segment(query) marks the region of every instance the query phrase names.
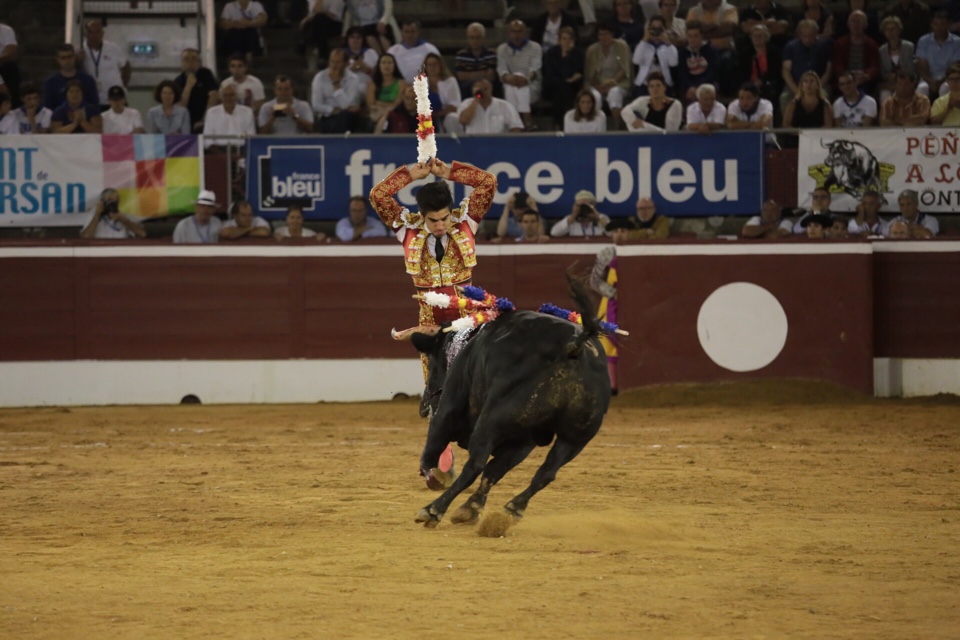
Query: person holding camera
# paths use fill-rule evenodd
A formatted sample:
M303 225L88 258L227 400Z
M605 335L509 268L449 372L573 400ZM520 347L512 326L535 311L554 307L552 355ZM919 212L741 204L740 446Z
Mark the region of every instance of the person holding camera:
M542 220L539 216L537 204L527 192L519 191L512 194L505 203L503 211L498 221L496 233L498 239L511 238L519 239L524 236L524 229L520 223L524 213L530 211L538 214L537 236L545 236L545 230Z
M596 206L596 199L593 193L587 190L580 190L575 195L575 201L570 214L559 221L551 228L550 235L554 237L576 237L599 236L605 235L605 228L610 221L609 217L597 211Z
M96 208L89 221L80 234L82 238L112 239L144 238L146 234L144 227L119 211L119 194L116 189L109 188L103 190Z
M668 90L668 94L673 93L674 81L671 74L671 68L677 67L679 60L677 48L672 43L665 27L664 19L660 16L654 16L648 21L646 36L636 47L633 54L633 62L637 69L634 85L634 97L649 95L647 79L651 73L657 72L661 73Z
M293 80L288 76L279 74L274 81L274 98L261 106L258 116L258 122L261 134L288 135L294 135L302 133L312 133L314 128L314 121L313 112L308 102L294 98Z

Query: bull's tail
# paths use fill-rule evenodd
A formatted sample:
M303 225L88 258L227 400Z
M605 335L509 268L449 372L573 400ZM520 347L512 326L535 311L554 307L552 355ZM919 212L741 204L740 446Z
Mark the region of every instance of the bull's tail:
M567 344L567 354L569 358L579 357L588 341L600 334L601 330L599 321L595 314L587 288L583 281L567 273L568 291L575 304L576 309L581 315L582 329L572 341Z

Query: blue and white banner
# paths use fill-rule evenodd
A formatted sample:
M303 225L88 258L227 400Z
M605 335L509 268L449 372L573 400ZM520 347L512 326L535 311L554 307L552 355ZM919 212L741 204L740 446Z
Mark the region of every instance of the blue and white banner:
M954 212L960 210L960 139L955 128L916 128L898 130L886 129L840 129L806 130L801 133L799 142L798 205L805 208L810 207L812 192L816 187L826 186L833 195L831 207L833 211L854 212L864 190L875 190L881 193L883 203L881 211L898 212L898 194L906 188L918 191L921 212Z
M597 196L597 210L612 216L633 215L638 197L653 197L659 213L669 216L702 216L757 213L762 205L764 186L763 133L739 132L711 136L691 135L629 135L525 136L438 138L439 155L445 162L464 161L494 173L499 181L495 205L505 203L513 191L529 191L546 217L561 217L571 212L575 193L585 188ZM403 163L415 162L416 140L411 136L355 136L340 138L301 137L293 138L259 137L247 141L247 193L256 213L266 218L283 218L288 204L300 204L307 218L333 220L346 216L350 196L366 196L372 187ZM402 204L415 207L412 189L423 183L417 183L397 194ZM455 202L467 194L463 185L454 186Z

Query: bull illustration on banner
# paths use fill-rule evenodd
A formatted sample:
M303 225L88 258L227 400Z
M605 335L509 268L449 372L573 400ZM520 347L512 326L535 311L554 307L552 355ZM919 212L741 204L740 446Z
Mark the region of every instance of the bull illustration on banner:
M820 146L828 151L822 163L808 167L808 175L814 179L817 187L824 187L835 193L845 193L859 201L865 191L874 190L881 194L882 202L887 201L883 194L889 193L888 179L895 173L894 165L880 162L872 151L863 143L847 140L835 140L826 145L821 138Z

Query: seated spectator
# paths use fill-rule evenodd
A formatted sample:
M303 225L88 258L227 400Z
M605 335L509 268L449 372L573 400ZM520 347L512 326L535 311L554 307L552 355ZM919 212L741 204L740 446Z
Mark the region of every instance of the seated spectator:
M360 27L354 26L347 30L345 51L348 69L356 74L360 82L361 90L364 95L373 75L377 68L380 57L376 49L366 46L363 32ZM329 55L325 52L324 59Z
M799 223L802 228L801 232L805 234L807 239L816 240L824 240L827 236L827 230L831 228L833 224L833 219L831 215L817 213L806 217Z
M228 67L231 74L220 85L221 89L229 85L236 86L239 103L252 109L254 113L258 113L265 100L265 92L262 82L254 76L248 74L248 64L244 56L240 54L234 54L229 57Z
M600 109L593 92L588 89L582 89L575 98L575 107L565 113L563 121L563 133L599 133L607 130L607 124L606 115Z
M636 218L632 220L635 229L628 231L626 239L631 241L644 240L658 240L668 238L670 234L670 219L656 213L656 206L653 200L642 196L636 203Z
M487 48L485 39L486 31L485 26L477 21L467 26L466 35L468 46L456 52L456 61L455 74L461 90L461 98L465 99L471 96L472 87L478 80L486 80L494 87L498 81L497 74L497 56L496 51Z
M598 26L597 35L598 41L588 47L585 54L584 67L585 85L593 90L600 106L604 103L609 107L615 128L619 128L620 113L630 91L632 69L631 64L631 51L625 42L614 38L614 27L605 23Z
M88 222L83 228L80 235L82 238L111 239L145 238L146 234L143 226L119 211L119 194L114 188L103 189L98 203Z
M596 199L593 193L587 190L581 190L576 193L571 213L554 224L550 231L550 237L576 237L599 236L605 235L605 228L610 218L596 210Z
M754 130L767 131L773 127L773 104L768 100L760 97L759 87L750 82L742 84L736 100L731 101L727 111L726 126L732 130ZM767 144L775 145L777 141L774 133L769 133L764 137Z
M362 97L359 88L359 81L356 75L345 68L345 55L343 49L336 49L331 52L328 68L316 74L311 87L311 106L319 118L319 133L338 133L353 132L357 130L360 107Z
M389 232L377 216L369 214L366 199L361 196L354 196L349 199L348 210L348 216L340 219L336 226L336 235L342 242L353 242L364 239L389 237Z
M576 35L571 27L562 27L559 36L559 44L553 47L545 53L543 64L543 90L545 98L552 101L552 116L556 129L561 129L567 112L573 110L575 98L584 85L584 54L576 45Z
M612 218L606 229L614 244L622 244L629 240L629 232L636 229L636 219L632 217L628 218ZM615 294L615 289L610 289L611 294ZM598 256L603 254L602 251Z
M785 46L782 57L781 76L784 82L784 89L780 97L781 110L785 112L787 104L800 94L800 80L804 73L811 71L817 75L821 85L827 84L831 78L832 67L829 41L818 39L819 30L815 21L803 20L797 26L796 37Z
M84 101L84 94L82 83L77 79L67 82L66 102L53 111L51 118L51 132L61 134L84 133L102 133L102 121L99 106L94 104L89 104Z
M841 94L833 103L833 113L835 126L845 128L873 127L877 120L877 105L875 100L864 92L861 86L857 84L854 74L850 72L844 72L837 78Z
M903 37L916 44L921 37L929 31L932 14L930 8L926 3L915 0L892 0L886 8L885 15L899 18L903 27Z
M175 227L172 240L174 244L204 244L217 243L222 225L221 220L214 215L218 206L214 192L207 190L202 190L195 202L195 214L181 220Z
M839 11L835 13L834 30L834 39L838 39L849 34L849 16L855 11L861 11L866 15L867 19L866 33L870 38L879 43L882 39L878 12L875 9L868 7L868 0L847 0L847 7L845 11Z
M900 221L907 224L909 237L913 239L928 239L939 235L939 224L937 219L932 216L919 211L919 195L917 191L912 189L903 189L898 196L899 215L890 223L891 227L894 221Z
M222 51L229 55L240 54L244 56L248 64L252 63L254 55L260 56L263 52L262 39L260 28L266 25L268 18L266 11L260 3L254 0L234 0L224 5L218 25L221 30L221 41Z
M829 40L833 38L834 34L834 18L833 14L824 4L822 0L802 0L800 13L799 17L800 21L809 20L815 23L818 27L819 37L825 40Z
M289 239L300 239L313 238L318 241L322 241L327 239L326 234L316 232L303 226L304 217L301 207L294 205L288 207L288 212L285 219L286 225L281 227L275 231L274 236L276 240L281 241Z
M543 58L542 50L539 44L528 39L528 28L521 20L512 20L508 27L508 39L497 48L498 65L497 71L504 88L504 98L517 110L526 129L530 130L534 127L531 112L531 105L539 100L542 86L542 78L541 73Z
M686 17L687 26L693 21L698 21L701 26L703 36L717 53L719 69L717 75L721 90L727 95L735 91L737 74L733 35L739 31L739 16L737 8L723 0L701 0L701 2L690 8Z
M828 239L835 240L842 240L848 238L848 221L843 215L836 215L831 216L830 223L831 226L826 229L825 235Z
M239 103L236 85L226 85L220 92L221 103L209 109L205 118L203 131L205 148L236 146L244 145L244 141L234 139L238 137L245 137L257 135L253 109ZM217 135L229 137L217 139Z
M739 16L739 24L741 33L751 40L755 29L758 25L763 27L767 35L766 39L769 44L769 48L775 53L778 59L783 48L791 37L791 17L787 9L771 0L755 0L751 6L741 9ZM739 41L736 45L739 49L741 45ZM779 75L779 66L775 71ZM741 73L745 70L741 65Z
M216 105L219 99L219 85L213 72L209 69L202 66L199 51L189 47L181 52L181 63L182 73L173 80L180 88L180 96L178 103L189 111L191 132L200 133L203 129L203 120L208 109Z
M891 15L883 20L881 26L886 42L879 48L880 74L878 85L880 90L880 100L881 106L892 95L897 83L897 75L899 71L906 71L910 73L915 73L916 67L914 56L914 43L901 39L902 25L899 18ZM924 82L917 90L926 96L929 91L928 85Z
M231 218L221 226L218 237L222 240L236 240L244 238L267 238L271 236L271 227L266 220L258 216L254 216L252 206L246 200L236 200L231 207Z
M19 53L19 47L14 29L6 24L0 23L0 75L7 84L12 108L16 108L20 106L22 98L18 92L21 85L20 71L17 60Z
M391 24L393 20L393 3L385 1L357 0L346 0L346 10L351 25L360 27L365 38L368 46L376 50L378 55L388 51L394 41L394 36ZM417 36L412 40L416 42L419 38L419 23L415 23L418 31ZM407 79L412 82L412 77Z
M395 59L402 78L411 84L419 73L423 65L427 53L441 54L437 47L421 38L419 21L413 20L404 20L401 26L401 42L393 45L387 50Z
M400 104L393 109L381 116L374 126L374 134L388 133L393 134L404 134L415 133L419 125L416 96L416 92L412 86L407 85L404 89L401 98Z
M159 83L154 91L154 98L159 104L148 111L146 126L147 133L158 134L191 134L190 115L187 109L179 104L181 97L180 86L171 80L164 80Z
M881 109L880 122L881 126L899 126L903 127L922 126L929 121L931 106L928 97L917 91L917 76L912 72L902 69L896 73L896 83L894 93L883 102Z
M835 41L833 50L832 69L834 75L838 78L846 72L851 74L857 87L867 94L872 93L880 73L879 47L875 40L866 35L867 21L866 13L860 11L855 11L850 14L848 21L849 34Z
M530 39L540 45L544 54L554 47L559 45L559 34L561 29L566 27L574 30L578 28L578 20L572 15L563 9L560 0L543 0L544 12L533 19L530 25Z
M98 90L98 104L103 112L107 109L109 100L108 93L109 89L115 86L125 87L129 84L132 69L124 51L115 43L105 40L103 23L98 19L91 19L86 21L84 28L84 39L83 46L77 49L78 63L84 72L93 78Z
M820 77L816 72L808 71L802 75L799 85L800 90L796 98L789 102L784 112L783 124L785 128L812 129L817 128L830 128L834 127L833 109L827 100L821 84Z
M628 50L632 52L645 35L645 20L637 4L632 0L613 0L614 15L611 25L618 34L618 38L626 43Z
M792 234L793 223L783 218L782 209L774 200L768 200L763 203L760 215L754 216L747 221L741 231L741 237L746 238L780 239Z
M937 98L931 107L930 114L930 123L934 125L960 127L960 63L953 63L947 73L946 82L950 92Z
M294 97L293 81L287 76L281 75L276 77L274 85L274 98L263 104L258 115L258 123L261 134L288 135L294 135L302 133L312 133L314 126L314 119L313 112L308 103Z
M666 97L667 88L663 75L659 72L652 72L647 79L649 95L639 97L625 107L621 114L628 130L632 132L671 132L679 130L682 122L683 112L680 101Z
M658 12L653 14L645 14L648 23L656 17L662 18L663 22L663 26L669 42L677 48L683 46L686 42L686 21L682 18L676 16L679 5L679 0L659 0L658 5ZM636 47L633 48L635 53Z
M930 25L931 32L921 37L917 43L915 54L918 72L924 81L928 84L931 98L940 95L940 90L951 64L960 61L960 36L949 32L949 19L947 13L943 11L937 11L934 15Z
M0 132L8 135L25 134L35 134L48 133L50 130L52 111L41 104L41 93L39 87L32 83L25 83L20 87L19 94L23 104L18 108L11 109L0 121Z
M506 100L492 97L492 84L484 79L475 83L473 90L474 97L463 100L458 110L458 117L460 122L464 127L466 134L499 133L523 131L523 123L516 109Z
M667 92L671 93L674 85L671 68L678 66L678 50L671 42L665 30L663 18L655 16L648 21L646 35L634 51L632 61L637 68L637 72L634 83L634 95L638 97L649 95L649 89L647 85L647 79L655 72L659 73L667 88Z
M716 90L713 85L704 84L697 88L696 95L697 101L688 106L686 112L686 130L698 132L702 134L708 134L714 131L725 127L727 113L725 107L716 98Z
M406 88L411 85L402 76L392 54L386 53L380 57L372 77L372 81L367 84L366 91L366 103L370 119L375 123L379 121L389 112L401 104L402 96Z
M910 228L908 224L902 220L896 219L889 223L888 229L885 235L886 239L910 239Z
M830 209L832 202L832 196L828 189L821 186L814 189L811 196L812 200L811 209L802 214L795 222L793 228L794 234L801 234L805 233L806 226L803 224L806 219L812 216L822 216L828 218L833 215ZM830 225L826 225L825 228Z
M848 221L847 231L850 235L859 236L881 236L886 235L888 223L880 217L881 196L876 190L866 190L856 208L856 215Z
M538 235L545 235L545 228L542 220L539 216L537 202L526 192L518 191L512 193L506 202L496 227L496 242L508 237L517 239L523 235L523 231L519 223L520 216L527 211L538 213Z
M739 66L740 76L742 83L750 82L757 86L760 97L769 101L774 109L779 109L779 98L783 85L782 72L782 63L780 51L771 45L770 34L765 25L757 23L750 32L748 44L738 45L741 54Z
M518 216L518 224L521 230L521 235L514 240L519 243L544 243L549 242L550 237L544 234L542 228L542 222L539 214L536 210L528 209L521 212Z
M344 4L343 0L307 0L308 6L307 14L298 24L304 44L298 46L297 53L305 53L309 49L316 49L319 57L325 60L329 57L330 43L342 33L343 27ZM349 29L360 34L361 42L363 39L363 31L358 25ZM373 50L374 61L379 51ZM351 37L348 31L348 42Z
M107 95L109 104L109 109L101 114L104 134L140 134L145 132L141 114L137 109L127 106L126 94L122 86L117 85L110 88Z
M702 36L701 25L696 21L687 21L687 29L686 34L687 44L678 51L679 63L677 77L678 94L687 105L696 100L696 92L698 87L704 84L718 85L718 56L709 43L705 42Z
M77 81L80 85L84 103L91 105L99 105L99 95L95 80L89 75L78 69L76 52L70 44L61 44L56 51L56 60L59 68L57 72L52 74L46 78L43 88L43 103L45 107L53 111L62 105L66 100L67 84L72 81Z
M434 125L441 131L453 133L462 133L463 129L458 120L457 113L461 101L459 85L440 56L436 54L431 53L426 56L424 63L424 70L428 83L428 94L431 106Z

